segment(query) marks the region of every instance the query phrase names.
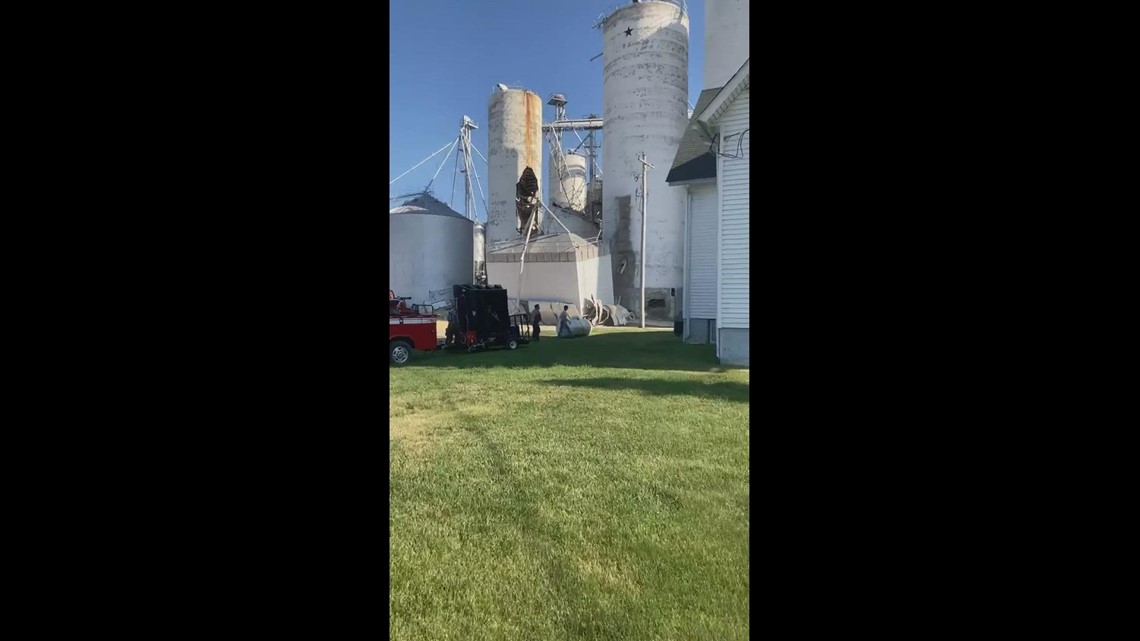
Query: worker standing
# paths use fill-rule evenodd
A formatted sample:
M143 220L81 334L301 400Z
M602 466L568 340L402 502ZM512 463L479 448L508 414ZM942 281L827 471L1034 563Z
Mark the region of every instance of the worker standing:
M453 303L452 307L448 310L447 317L448 324L445 333L445 345L453 345L456 341L455 339L458 331L457 322L458 318L455 308L455 304Z
M541 313L539 304L536 304L531 313L532 335L532 339L534 342L538 342L540 334Z
M571 334L569 323L570 318L568 312L568 305L564 305L563 311L559 317L559 322L558 335L561 337L564 328L568 338Z

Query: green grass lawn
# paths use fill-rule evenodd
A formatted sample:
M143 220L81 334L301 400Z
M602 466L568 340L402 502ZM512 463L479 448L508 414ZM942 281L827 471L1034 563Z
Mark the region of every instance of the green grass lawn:
M478 353L415 352L410 365L390 368L390 570L389 626L394 641L487 639L550 641L576 639L723 641L748 638L749 547L748 370L718 367L712 346L683 344L669 331L601 327L585 338L544 340L512 351L494 350Z

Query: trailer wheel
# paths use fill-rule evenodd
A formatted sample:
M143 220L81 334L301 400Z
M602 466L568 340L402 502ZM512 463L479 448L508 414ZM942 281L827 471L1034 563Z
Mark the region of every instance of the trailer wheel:
M411 359L412 349L410 344L403 340L397 340L390 343L390 362L399 365L404 365Z
M507 341L507 348L510 350L516 350L519 344L517 340L512 338Z

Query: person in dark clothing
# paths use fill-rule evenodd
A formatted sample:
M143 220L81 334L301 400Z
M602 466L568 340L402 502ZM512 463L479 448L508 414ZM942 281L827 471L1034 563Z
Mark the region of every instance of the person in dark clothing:
M539 304L536 304L531 313L532 335L532 340L536 343L539 339L540 333L541 313Z
M458 333L457 321L458 319L454 306L448 310L447 317L448 324L445 333L445 345L451 345L455 344Z

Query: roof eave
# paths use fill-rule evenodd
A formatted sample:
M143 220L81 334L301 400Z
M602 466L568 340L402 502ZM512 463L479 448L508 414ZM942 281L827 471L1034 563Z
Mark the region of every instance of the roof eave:
M715 180L717 171L716 157L710 152L706 152L681 165L673 167L666 176L666 183L670 185L677 185L700 180Z
M741 93L748 85L750 59L746 59L742 66L700 114L695 115L697 120L708 125L714 125L719 118L731 103L733 99Z
M684 186L704 184L715 184L717 180L715 176L711 177L670 181L666 181L669 186Z

